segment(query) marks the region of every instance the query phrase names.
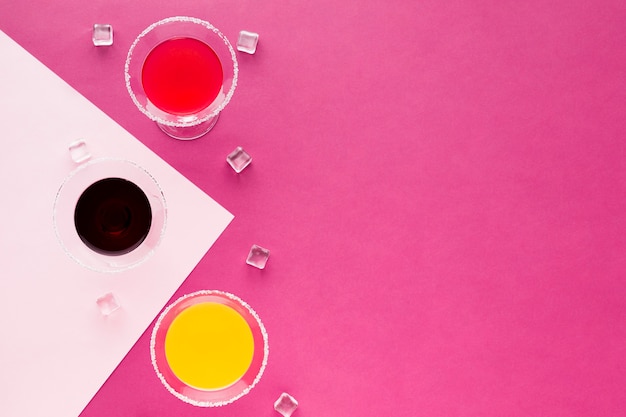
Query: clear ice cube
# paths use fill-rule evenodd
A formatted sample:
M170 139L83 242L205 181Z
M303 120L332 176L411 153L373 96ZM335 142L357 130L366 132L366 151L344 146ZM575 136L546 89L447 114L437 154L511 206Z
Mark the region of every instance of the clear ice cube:
M92 34L92 39L94 46L109 46L113 44L113 27L109 24L94 24Z
M115 311L120 308L119 304L113 293L110 292L98 298L96 301L101 313L105 316L107 316L111 314Z
M284 417L290 417L298 406L297 400L290 395L286 393L282 393L279 397L274 404L274 409Z
M234 151L229 154L226 159L229 164L235 172L239 173L249 165L252 161L251 156L241 147L237 147Z
M264 269L268 260L270 254L269 250L255 244L256 245L252 245L247 258L246 261L247 264L255 267L260 269Z
M259 35L256 33L243 30L240 31L237 43L237 50L243 52L250 54L254 54L256 51Z
M81 163L89 159L91 156L87 148L86 142L82 140L78 140L71 143L68 147L70 154L71 159L76 163Z

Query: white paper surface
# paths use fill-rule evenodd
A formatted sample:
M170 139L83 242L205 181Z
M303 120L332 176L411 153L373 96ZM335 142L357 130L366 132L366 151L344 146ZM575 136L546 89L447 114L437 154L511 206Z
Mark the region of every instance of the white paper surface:
M0 276L0 416L39 417L71 417L79 414L232 219L232 215L152 152L82 96L0 31L0 47L4 64L0 66L0 119L2 127L2 151L0 158L1 221L0 250L2 263ZM52 222L52 212L56 193L66 177L77 166L69 157L68 144L77 139L86 140L92 156L119 158L134 161L152 174L161 187L167 203L167 230L154 255L146 262L133 269L114 274L98 273L82 267L64 252L55 235ZM101 314L95 300L111 290L122 305L120 309L108 317Z

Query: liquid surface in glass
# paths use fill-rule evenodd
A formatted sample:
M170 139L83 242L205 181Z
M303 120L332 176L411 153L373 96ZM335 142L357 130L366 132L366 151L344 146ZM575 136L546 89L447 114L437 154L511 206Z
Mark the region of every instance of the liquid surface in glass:
M129 252L138 247L144 240L149 233L152 222L152 213L149 201L143 191L135 184L130 181L120 178L106 178L92 184L81 194L76 205L74 215L74 221L77 233L83 242L94 251L108 255L121 255Z
M189 115L194 114L206 108L213 102L220 92L223 82L223 70L219 58L212 48L202 41L193 38L179 37L166 40L154 47L145 59L142 70L142 84L147 97L156 107L170 114L179 115Z
M251 365L254 352L254 342L252 332L246 320L234 308L215 302L203 302L191 306L179 313L169 326L165 339L165 355L171 370L185 385L204 390L214 390L226 388L241 379Z

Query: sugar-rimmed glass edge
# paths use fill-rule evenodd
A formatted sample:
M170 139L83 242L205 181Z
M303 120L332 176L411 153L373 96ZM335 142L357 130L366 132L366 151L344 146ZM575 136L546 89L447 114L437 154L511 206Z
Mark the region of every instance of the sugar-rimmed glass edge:
M182 296L165 308L154 325L150 342L151 361L156 374L163 385L170 393L182 401L198 407L220 407L231 403L248 394L255 385L260 381L268 362L269 348L267 332L259 316L251 306L238 297L228 292L216 290L202 290ZM252 364L242 377L229 386L215 390L203 390L188 386L174 375L172 371L168 369L169 378L175 379L176 383L184 387L184 392L180 392L171 385L166 376L159 366L159 357L165 356L164 352L157 355L157 351L161 346L157 347L157 336L162 336L161 331L166 333L174 318L184 310L194 304L191 299L204 297L209 299L211 296L229 300L245 310L248 315L256 322L252 323L242 314L252 331L254 336L255 330L251 324L255 324L258 328L263 345L263 355L259 362L257 356L259 347L255 344ZM207 397L215 394L215 399L201 400L190 398L194 395ZM252 372L256 372L252 381L247 384L243 379ZM179 311L175 309L187 302L190 303ZM164 367L168 368L167 361L163 357ZM254 371L253 365L257 364L258 371ZM168 328L161 327L167 321ZM246 387L237 387L244 384Z
M189 127L199 125L208 121L219 115L219 114L229 102L233 95L237 85L238 73L238 64L235 51L225 35L210 23L207 21L197 18L185 16L176 16L163 19L150 25L140 33L134 41L129 50L125 63L125 83L132 100L138 109L150 119L162 125L174 127ZM201 25L212 31L219 36L227 47L230 53L233 66L233 75L232 84L221 103L209 114L199 118L193 115L185 116L175 116L181 119L187 118L190 120L174 121L165 119L150 112L138 99L132 87L131 82L130 66L133 58L133 53L138 43L149 33L160 26L175 22L192 23ZM143 66L143 62L139 65Z
M145 262L152 256L161 242L167 227L167 203L162 189L152 174L140 165L130 160L114 158L98 158L81 164L66 177L56 193L53 208L53 226L56 238L63 250L70 258L83 267L97 272L116 273L136 267ZM89 248L79 237L73 221L75 207L79 197L92 184L102 179L117 177L128 180L138 186L147 197L151 207L153 224L144 241L131 251L121 255L107 255L96 252ZM122 164L137 173L149 184L154 187L154 193L150 193L135 179L115 171L112 164ZM83 175L89 175L82 179L85 187L79 187L75 190L67 191L74 181ZM158 226L153 223L156 217L155 213L163 213L159 230L153 229ZM64 205L71 207L71 213L60 213L59 205ZM88 170L95 167L105 170L91 174ZM68 191L73 195L65 196ZM68 198L72 200L62 201Z

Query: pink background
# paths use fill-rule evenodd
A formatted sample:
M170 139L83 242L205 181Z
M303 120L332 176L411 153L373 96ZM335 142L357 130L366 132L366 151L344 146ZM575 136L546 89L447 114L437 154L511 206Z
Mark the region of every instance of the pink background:
M234 220L172 298L201 289L227 290L246 300L261 316L269 333L270 357L265 376L250 394L228 407L207 410L184 404L166 392L154 374L149 357L149 328L80 417L233 416L276 416L271 403L285 390L301 401L296 416L618 416L626 410L626 106L626 4L622 1L336 1L294 2L237 0L168 2L95 0L46 2L0 2L0 28L236 216ZM153 21L174 15L190 15L214 22L233 43L241 29L261 34L256 55L239 54L240 76L238 89L213 132L202 140L182 142L167 138L133 106L123 83L125 53L136 35ZM99 22L115 26L115 44L107 49L91 46L91 26ZM239 176L223 160L236 146L243 146L255 159ZM251 269L243 260L254 242L272 251L266 270Z

